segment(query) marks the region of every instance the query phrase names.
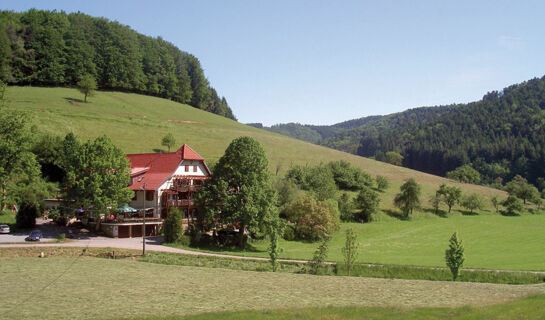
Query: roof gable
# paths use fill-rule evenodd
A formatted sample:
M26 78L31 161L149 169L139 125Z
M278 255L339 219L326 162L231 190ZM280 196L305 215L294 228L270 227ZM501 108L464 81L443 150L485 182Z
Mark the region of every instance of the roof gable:
M133 183L128 187L133 190L142 190L145 185L145 190L156 190L172 175L183 160L191 160L202 161L210 175L210 172L202 157L188 146L185 144L175 152L161 153L126 154L131 166L131 176Z

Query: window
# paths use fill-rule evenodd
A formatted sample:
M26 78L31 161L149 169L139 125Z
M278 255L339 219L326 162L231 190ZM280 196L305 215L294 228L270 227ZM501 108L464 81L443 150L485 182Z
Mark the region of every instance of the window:
M137 192L133 190L133 194L134 193L132 198L133 202L135 200L137 200Z
M193 167L193 172L197 172L197 167L195 164Z
M146 201L153 201L154 199L154 191L146 191L145 198L146 196Z
M185 165L185 172L189 172L189 165Z

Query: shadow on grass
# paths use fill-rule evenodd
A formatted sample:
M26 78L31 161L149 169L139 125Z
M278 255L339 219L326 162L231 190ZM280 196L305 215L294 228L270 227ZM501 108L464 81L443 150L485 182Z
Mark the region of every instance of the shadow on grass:
M152 149L154 151L152 152L159 153L163 153L168 151L162 149L156 148Z
M186 247L197 249L215 252L237 252L241 253L246 252L252 252L257 253L266 252L266 250L260 250L253 245L249 243L245 243L244 249L237 246L226 246L218 245L211 243L208 244L192 245ZM169 244L169 246L178 247L178 245L174 244Z
M84 100L73 98L68 97L64 97L64 99L72 105L73 105L77 106L80 103L85 103Z
M409 220L410 219L403 214L403 213L396 210L388 209L383 209L383 212L387 215L393 218L394 218L405 221Z
M460 210L460 213L465 216L475 216L479 214L477 212L473 212L464 210Z
M442 210L437 210L430 208L425 208L421 210L424 212L430 213L442 218L447 218L447 212Z
M502 210L501 209L500 214L503 216L517 217L521 215L519 214L514 212L510 212Z

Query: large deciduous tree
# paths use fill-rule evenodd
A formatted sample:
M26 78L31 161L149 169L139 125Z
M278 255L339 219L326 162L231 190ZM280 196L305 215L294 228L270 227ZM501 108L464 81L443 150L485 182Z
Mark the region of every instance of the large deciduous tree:
M420 205L420 199L421 187L413 178L409 178L400 188L400 193L398 193L394 199L394 205L399 208L403 211L405 217L408 218L409 214L412 214L414 209L418 208Z
M39 176L39 169L34 155L30 152L31 142L30 131L28 127L29 120L27 114L21 112L8 109L4 104L4 95L6 86L0 82L0 211L4 209L7 205L8 198L13 198L9 196L8 187L9 184L15 184L23 178L30 183L31 181Z
M452 186L447 186L446 184L442 184L438 190L436 192L436 196L443 202L447 205L448 209L448 213L450 213L453 206L460 202L462 194L462 190L458 187Z
M359 210L357 214L358 221L363 221L368 222L372 221L372 214L376 213L380 202L380 198L377 192L373 191L370 187L363 187L357 196L354 202L356 206Z
M90 75L84 75L81 80L77 82L78 89L83 95L84 93L84 101L86 104L87 100L87 97L89 97L93 95L95 90L97 89L97 84L95 78Z
M129 164L121 149L114 145L107 136L102 136L92 141L88 141L80 145L72 134L68 134L63 142L63 151L64 155L63 168L66 172L64 199L76 206L94 210L98 214L106 212L110 208L115 209L129 202L133 195L132 191L126 188L130 181Z
M238 225L239 229L238 246L244 247L244 233L246 229L251 233L268 232L267 228L278 218L278 210L276 206L277 195L271 184L267 158L264 150L260 143L251 137L239 137L231 142L224 154L219 160L211 178L205 185L199 196L204 207L202 215L208 217L200 220L209 222L215 218L224 223Z

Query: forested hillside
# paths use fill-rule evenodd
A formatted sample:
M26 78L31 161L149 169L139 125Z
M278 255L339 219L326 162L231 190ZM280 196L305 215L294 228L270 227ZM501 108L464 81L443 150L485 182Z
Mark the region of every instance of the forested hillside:
M320 144L323 140L336 134L338 134L347 130L360 127L378 120L382 118L382 116L370 116L334 124L330 126L324 125L305 125L297 123L276 124L269 127L264 127L259 124L247 124L259 128L289 136L312 143Z
M417 170L444 176L448 172L464 164L470 164L481 173L481 182L487 184L506 182L518 174L526 178L530 182L543 187L541 178L545 177L545 77L534 79L496 91L487 93L482 100L471 103L445 106L417 108L375 119L364 123L358 127L338 130L339 123L328 128L338 131L318 142L326 146L367 157L374 157L379 160L384 159L387 152L393 151L403 155L402 165ZM314 126L304 126L310 128Z
M100 89L128 91L166 98L233 119L235 118L225 98L219 96L206 79L199 61L196 57L179 49L160 37L154 38L140 34L128 27L104 18L96 18L80 13L70 13L36 10L32 9L21 13L0 10L0 80L13 85L54 86L74 86L82 77L90 75L95 78Z

